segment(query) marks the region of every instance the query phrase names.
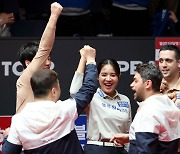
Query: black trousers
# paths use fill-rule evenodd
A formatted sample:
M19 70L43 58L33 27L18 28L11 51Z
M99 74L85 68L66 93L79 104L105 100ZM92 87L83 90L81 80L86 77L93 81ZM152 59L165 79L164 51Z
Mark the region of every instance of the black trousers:
M106 146L102 146L96 145L88 144L84 146L84 153L87 154L127 154L128 152L122 147L116 147Z

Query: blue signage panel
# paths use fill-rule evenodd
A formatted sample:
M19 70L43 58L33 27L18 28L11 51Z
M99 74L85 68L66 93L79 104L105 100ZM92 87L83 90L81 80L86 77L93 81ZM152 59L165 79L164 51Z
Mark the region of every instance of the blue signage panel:
M87 131L87 127L86 122L87 118L86 115L80 115L76 121L75 122L75 126L76 124L75 128L78 136L78 138L80 142L82 147L84 147L85 143L86 145L87 140L86 139Z

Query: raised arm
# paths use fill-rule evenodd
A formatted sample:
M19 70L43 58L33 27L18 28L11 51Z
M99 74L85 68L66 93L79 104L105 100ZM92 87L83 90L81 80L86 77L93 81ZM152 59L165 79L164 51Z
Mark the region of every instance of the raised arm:
M83 51L87 48L89 48L89 50L93 50L94 49L89 47L91 46L85 45L80 51L81 58L80 59L76 72L80 73L84 73L85 69L86 61L87 61L85 55L85 51Z
M41 38L38 51L35 57L32 61L32 65L33 65L35 61L37 67L30 68L35 70L32 72L39 70L39 67L43 68L43 62L48 58L53 46L55 38L56 25L58 18L60 15L63 8L62 7L59 3L55 2L51 4L51 14L48 22ZM38 62L36 61L38 58ZM41 59L41 63L40 61Z
M75 99L77 104L77 108L78 114L81 114L83 111L88 105L91 101L93 97L94 93L95 93L98 86L97 75L97 71L95 59L96 53L95 49L94 49L89 46L84 46L83 50L81 50L85 57L86 61L86 69L84 77L84 80L82 86L79 90L74 96L74 100Z
M82 85L84 74L85 69L86 65L86 59L84 53L85 47L89 47L86 45L80 50L80 55L81 55L77 69L73 77L70 88L70 95L73 97L78 91L81 87ZM89 49L94 49L92 48L91 48Z
M16 104L16 113L21 111L24 107L28 100L29 101L33 101L33 96L30 84L30 79L33 73L38 70L42 69L45 65L45 63L49 56L52 49L55 37L55 33L56 25L58 18L62 10L62 6L59 3L55 2L51 4L51 14L48 22L41 38L41 40L39 46L38 51L33 59L24 71L17 81L16 85L17 89Z

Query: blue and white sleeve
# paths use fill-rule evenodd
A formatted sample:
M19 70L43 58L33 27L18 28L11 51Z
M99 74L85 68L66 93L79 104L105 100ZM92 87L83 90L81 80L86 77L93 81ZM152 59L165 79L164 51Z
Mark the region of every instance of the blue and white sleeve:
M87 106L88 106L91 101L93 97L95 92L96 92L98 86L98 82L97 78L98 76L96 65L92 64L88 64L86 67L86 69L84 79L82 86L79 90L75 95L73 98L76 100L77 108L78 115L79 114L81 114Z

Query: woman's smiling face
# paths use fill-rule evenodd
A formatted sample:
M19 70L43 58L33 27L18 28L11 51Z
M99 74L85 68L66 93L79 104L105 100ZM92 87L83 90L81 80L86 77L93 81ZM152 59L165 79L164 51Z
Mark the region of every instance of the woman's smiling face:
M101 90L106 94L112 97L115 95L115 88L116 88L119 81L119 74L118 76L115 70L111 64L107 64L103 66L99 74L98 78Z

